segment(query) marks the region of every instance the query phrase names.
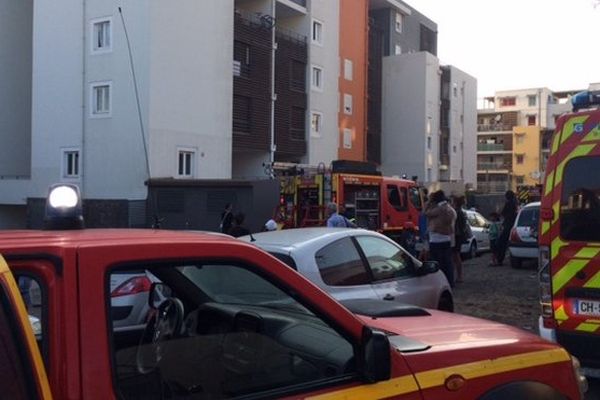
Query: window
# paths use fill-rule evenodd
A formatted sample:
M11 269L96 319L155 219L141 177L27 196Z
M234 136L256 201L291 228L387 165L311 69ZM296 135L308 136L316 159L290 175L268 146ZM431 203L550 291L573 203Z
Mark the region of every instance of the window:
M519 185L523 185L524 183L524 176L516 176L516 184Z
M515 142L516 140L516 144L523 144L524 142L525 136L522 134L517 134L516 137Z
M414 187L410 187L409 192L410 190L410 200L414 207L420 210L422 207L421 197L420 192L418 188L413 186Z
M600 242L600 231L598 227L600 223L600 174L589 172L600 170L600 156L587 156L572 159L565 165L563 176L563 184L560 205L560 215L559 220L561 237L567 240L572 240L590 242Z
M316 253L315 257L321 277L324 283L330 286L343 286L364 285L370 283L370 279L365 266L351 238L345 238L339 240L324 247Z
M92 53L108 52L112 50L112 24L110 18L104 18L104 19L92 21Z
M303 63L295 60L291 60L290 65L290 87L292 90L299 91L303 93L305 92L305 88L306 84L305 79L305 73L306 65Z
M343 148L346 149L351 149L352 147L353 134L353 130L348 128L344 128L343 131Z
M62 178L79 178L80 174L80 153L78 149L64 149L62 159Z
M350 81L354 80L353 79L353 64L352 60L346 59L344 61L344 79Z
M527 116L527 123L529 126L533 126L536 125L536 116L534 115L531 115Z
M397 246L383 239L370 236L357 236L356 239L364 254L367 259L374 281L397 279L401 277L408 277L412 275L412 270L409 256Z
M298 140L305 140L305 109L298 107L291 107L290 114L290 138Z
M251 133L251 119L252 115L251 98L246 96L234 95L233 98L233 133Z
M93 117L109 117L111 114L111 82L103 82L101 83L95 83L91 85L91 112Z
M287 397L298 393L298 386L308 391L339 383L342 377L349 381L357 380L354 345L325 320L311 312L299 296L290 294L276 281L272 281L254 272L252 267L224 262L218 263L193 261L166 265L121 266L110 275L109 281L129 275L130 284L126 285L129 291L136 286L135 296L110 297L119 301L112 301L106 314L111 318L110 350L116 390L123 399L158 399L174 397L217 399L251 397ZM116 316L131 310L137 313L135 320L142 321L137 330L124 330L116 324ZM172 320L182 319L180 335L170 335L174 328ZM148 299L150 294L157 299L154 311L150 308ZM123 308L127 301L141 307ZM172 389L182 394L173 396Z
M457 146L455 145L453 145L453 153L456 153L457 151Z
M516 106L516 97L504 97L499 99L500 101L500 107Z
M516 157L516 164L523 164L524 162L524 155L522 154L517 154Z
M397 185L387 185L388 202L393 206L395 210L399 211L403 211L407 210L406 188L400 188L404 190L399 191Z
M403 15L400 13L396 12L395 15L395 25L394 25L396 32L401 33L402 33L403 25Z
M47 299L43 290L42 282L39 277L32 275L28 272L22 271L15 268L13 274L18 286L20 294L25 304L29 316L29 320L39 349L43 357L47 368L48 354L48 335L45 330L47 326L47 317L46 313L47 305Z
M395 45L395 49L394 53L395 55L399 55L402 54L402 49L400 45L398 44Z
M353 111L353 96L350 94L344 94L344 103L343 101L344 108L343 112L347 115L352 115Z
M312 88L315 90L322 91L323 89L323 69L320 67L316 66L312 66L312 72L311 76Z
M322 113L318 112L312 112L311 115L311 136L316 137L320 137L322 132L322 117L323 119Z
M233 75L240 77L249 77L250 73L250 46L242 42L238 41L234 41L234 54Z
M458 90L457 85L455 82L453 85L453 96L456 97L458 96Z
M195 150L190 150L183 149L178 151L178 165L177 169L178 173L178 177L185 177L189 178L193 177L194 173L194 168Z
M432 140L431 136L427 136L427 149L430 150L432 149Z
M320 45L324 44L323 43L323 26L322 22L317 20L313 19L312 24L312 43Z
M529 95L527 96L528 102L528 106L531 107L532 107L536 106L537 102L537 96L535 95Z

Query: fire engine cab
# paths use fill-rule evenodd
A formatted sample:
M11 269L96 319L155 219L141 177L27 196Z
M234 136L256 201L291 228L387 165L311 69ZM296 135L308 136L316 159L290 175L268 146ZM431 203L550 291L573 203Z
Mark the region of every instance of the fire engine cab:
M558 345L519 329L488 321L381 300L354 300L340 304L290 267L253 245L222 234L158 230L84 229L76 187L57 186L51 194L47 209L47 231L0 231L0 397L8 399L147 399L151 400L280 399L515 400L581 400L587 384L576 359ZM34 335L32 317L40 321Z
M600 92L582 92L572 98L573 112L562 115L558 120L552 143L541 202L539 243L540 247L539 269L542 314L540 322L540 331L542 335L559 343L580 359L587 375L600 377L600 136Z
M281 196L275 219L286 227L324 226L326 222L327 216L325 210L327 203L332 202L336 203L339 209L347 218L352 220L360 227L381 232L392 238L397 237L404 227L406 222L411 222L416 228L422 204L421 190L415 181L396 177L384 177L373 164L340 160L332 161L331 169L327 170L324 166L317 167L303 166L280 167L277 169L281 185Z

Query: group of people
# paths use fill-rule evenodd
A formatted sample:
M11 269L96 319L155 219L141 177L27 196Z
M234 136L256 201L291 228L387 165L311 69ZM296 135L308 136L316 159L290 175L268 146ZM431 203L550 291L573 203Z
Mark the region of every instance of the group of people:
M230 203L226 203L224 210L221 214L221 220L219 228L221 232L234 237L239 237L251 234L250 230L244 225L245 215L243 212L233 213L233 205ZM273 219L269 219L264 225L262 231L273 231L277 229L277 224Z

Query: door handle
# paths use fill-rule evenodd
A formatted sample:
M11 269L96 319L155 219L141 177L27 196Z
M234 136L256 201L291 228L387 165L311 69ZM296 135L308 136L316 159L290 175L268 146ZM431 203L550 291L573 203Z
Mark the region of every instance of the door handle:
M395 297L388 293L389 294L387 294L382 298L385 300L386 300L390 301L395 299Z

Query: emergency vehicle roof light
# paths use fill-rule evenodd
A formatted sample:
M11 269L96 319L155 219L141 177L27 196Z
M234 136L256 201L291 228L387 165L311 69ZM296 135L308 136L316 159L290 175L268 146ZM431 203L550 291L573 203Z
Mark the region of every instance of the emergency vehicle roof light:
M596 105L600 105L600 91L584 91L576 94L571 98L571 102L573 107L574 112L585 108L589 108Z
M81 198L79 189L76 185L68 184L58 184L50 186L46 203L44 221L44 229L49 230L59 230L82 229L84 225Z

